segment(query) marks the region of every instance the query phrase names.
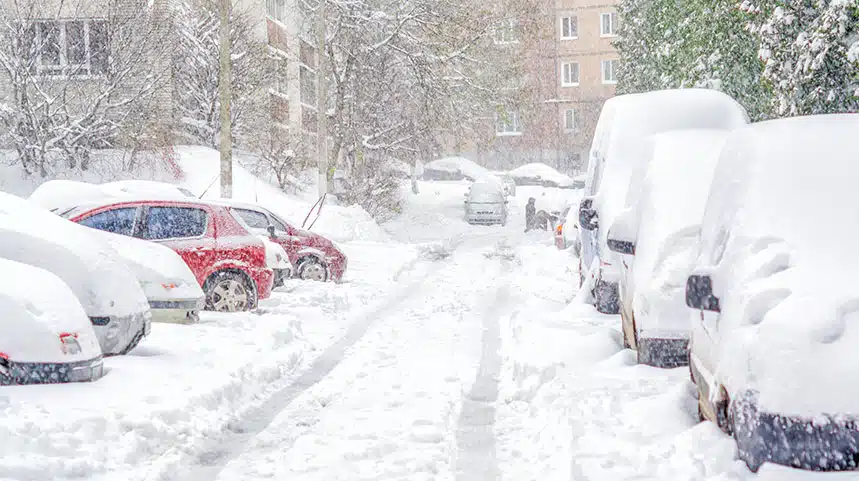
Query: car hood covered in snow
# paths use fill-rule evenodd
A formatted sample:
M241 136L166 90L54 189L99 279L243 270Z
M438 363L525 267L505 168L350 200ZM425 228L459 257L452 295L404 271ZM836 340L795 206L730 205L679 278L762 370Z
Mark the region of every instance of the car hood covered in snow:
M126 316L148 311L148 303L135 275L111 246L88 229L43 210L16 196L0 192L0 256L46 269L60 277L73 291L89 316Z
M138 279L148 301L159 301L200 299L205 296L193 273L181 257L173 250L160 244L121 235L93 229L92 233L104 239L117 253L131 269Z
M760 392L761 409L793 415L847 414L859 417L859 387L853 380L859 377L859 288L855 277L859 267L856 245L859 234L859 204L856 193L859 115L836 115L786 119L756 124L734 134L726 145L719 162L702 227L702 247L697 270L712 275L714 292L720 299L718 370L732 391L748 389Z
M101 355L99 344L88 317L74 294L63 281L46 270L0 258L0 268L4 274L0 279L0 311L2 315L0 322L0 352L13 362L32 363L68 363L93 359ZM71 336L79 349L63 349L62 337Z
M626 292L632 292L638 328L672 331L673 337L686 337L690 328L688 313L684 300L686 280L698 249L698 234L714 173L721 149L729 133L722 130L682 130L652 136L653 155L637 201L632 209L631 218L638 224L635 242L635 254L631 264L632 276Z
M599 211L599 225L607 228L600 228L600 246L606 245L608 227L625 207L631 179L635 176L644 176L652 154L652 145L645 140L647 136L664 132L686 129L701 129L730 131L748 124L748 117L742 106L725 94L713 90L701 89L679 89L618 96L608 100L606 108L612 113L610 126L603 126L602 138L595 138L595 149L602 152L592 152L592 161L595 156L604 158L605 162L599 184L588 188L589 192L595 192L594 207Z

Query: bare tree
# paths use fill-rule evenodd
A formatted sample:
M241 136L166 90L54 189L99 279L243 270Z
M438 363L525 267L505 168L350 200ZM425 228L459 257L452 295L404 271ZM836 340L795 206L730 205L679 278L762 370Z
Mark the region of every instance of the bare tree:
M127 0L104 0L100 2L69 0L48 3L38 0L19 0L0 3L0 83L7 84L0 109L3 142L14 148L23 167L28 174L48 175L52 162L61 157L73 168L87 169L92 150L123 145L135 133L152 126L153 113L163 106L163 98L159 97L168 77L168 45L162 1L142 2Z

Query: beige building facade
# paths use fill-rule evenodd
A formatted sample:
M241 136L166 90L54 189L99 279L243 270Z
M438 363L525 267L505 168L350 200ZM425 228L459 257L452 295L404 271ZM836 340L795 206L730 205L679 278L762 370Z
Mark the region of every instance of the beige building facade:
M515 105L505 106L498 112L494 112L494 125L487 127L486 137L470 143L464 143L446 152L471 158L491 168L507 169L531 162L543 162L571 175L584 169L595 125L604 101L615 95L616 72L618 55L612 43L616 36L619 23L614 0L553 0L531 21L539 24L535 34L496 39L494 46L501 55L520 55L522 60L522 94Z

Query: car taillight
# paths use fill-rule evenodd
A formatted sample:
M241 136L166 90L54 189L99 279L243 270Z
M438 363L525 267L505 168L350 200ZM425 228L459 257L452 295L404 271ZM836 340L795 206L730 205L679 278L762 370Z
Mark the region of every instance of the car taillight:
M556 228L556 234L558 235L562 235L563 227L563 225L558 225Z
M80 354L81 350L80 345L77 340L78 335L71 333L61 333L59 336L62 352L67 355L73 355Z
M9 357L6 353L0 352L0 374L5 375L9 375L10 367Z

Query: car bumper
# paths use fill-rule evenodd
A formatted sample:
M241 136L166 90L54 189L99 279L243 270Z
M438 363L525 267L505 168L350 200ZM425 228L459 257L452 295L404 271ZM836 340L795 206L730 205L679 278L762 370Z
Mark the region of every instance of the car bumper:
M205 305L205 298L195 299L160 301L151 300L149 303L152 316L152 322L173 323L189 324L197 322L199 318L199 311L203 309Z
M653 338L643 337L640 333L637 338L638 360L639 363L662 368L674 368L689 365L688 339L678 338Z
M466 219L469 224L490 225L501 224L505 222L506 218L502 215L469 215Z
M258 299L266 299L270 297L274 284L275 275L273 270L269 268L262 269L255 269L251 271L251 275L256 286Z
M93 324L93 328L97 336L103 354L107 356L123 354L134 343L136 338L148 336L151 330L151 313L149 309L131 315L90 318ZM103 323L106 318L107 322Z
M821 471L837 471L854 470L859 468L859 418L839 419L835 417L823 416L813 420L759 411L754 394L748 392L734 401L732 408L734 416L734 435L737 441L740 456L754 472L765 462L769 462L806 470Z
M90 360L68 363L33 363L9 361L7 374L0 373L0 385L18 385L49 384L79 382L88 382L97 380L103 376L103 360L101 356Z

